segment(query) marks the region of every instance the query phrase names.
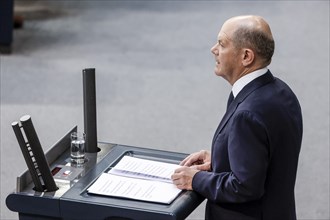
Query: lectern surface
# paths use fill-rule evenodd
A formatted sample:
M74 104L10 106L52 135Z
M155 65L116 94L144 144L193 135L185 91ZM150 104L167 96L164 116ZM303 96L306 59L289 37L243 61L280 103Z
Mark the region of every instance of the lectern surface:
M21 191L10 194L7 198L7 205L9 209L18 212L21 220L34 219L75 219L79 220L88 219L98 220L105 219L109 220L113 219L155 219L159 220L174 219L184 219L204 200L197 193L190 191L184 191L170 204L162 204L105 196L95 195L87 193L87 189L105 171L116 164L123 156L128 155L135 157L148 159L170 163L177 163L187 156L186 154L144 148L106 143L99 143L100 152L95 154L89 154L88 163L83 167L75 167L71 170L75 171L74 178L70 179L61 178L55 180L59 190L55 192L48 192L42 193L33 191L33 183L29 184ZM68 165L69 152L65 151L50 167L54 170Z

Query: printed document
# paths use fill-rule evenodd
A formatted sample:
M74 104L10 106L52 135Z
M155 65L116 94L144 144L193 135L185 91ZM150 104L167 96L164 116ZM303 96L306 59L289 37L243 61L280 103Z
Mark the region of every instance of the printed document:
M124 156L115 167L114 167L108 172L102 174L92 186L88 188L88 193L119 197L132 199L153 202L169 204L178 196L181 191L172 183L171 176L176 168L180 167L179 165L149 160L128 156Z

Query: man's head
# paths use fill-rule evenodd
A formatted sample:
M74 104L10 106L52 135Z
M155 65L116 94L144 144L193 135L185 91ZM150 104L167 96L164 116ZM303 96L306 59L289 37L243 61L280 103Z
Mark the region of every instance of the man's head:
M272 56L274 52L274 42L270 28L266 21L261 16L248 15L250 16L240 16L231 18L224 23L218 35L218 42L212 47L211 51L215 55L216 63L215 73L220 76L224 77L230 84L234 84L234 82L243 76L253 71L267 66L270 64Z

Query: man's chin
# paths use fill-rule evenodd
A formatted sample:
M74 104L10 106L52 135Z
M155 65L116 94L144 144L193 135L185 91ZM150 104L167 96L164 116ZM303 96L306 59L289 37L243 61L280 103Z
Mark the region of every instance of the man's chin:
M222 76L221 72L216 68L214 72L216 74L214 75L221 76Z

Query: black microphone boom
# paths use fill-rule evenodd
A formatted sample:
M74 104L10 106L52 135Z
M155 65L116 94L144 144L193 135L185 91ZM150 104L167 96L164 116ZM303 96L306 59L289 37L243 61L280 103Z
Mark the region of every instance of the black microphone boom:
M28 167L33 181L35 185L34 191L44 192L45 191L50 192L55 191L59 188L56 185L52 175L50 171L49 166L38 138L37 134L35 130L30 116L26 115L20 118L20 123L14 121L12 124L15 134ZM25 139L23 134L25 134L26 141Z
M95 73L95 69L93 68L86 68L88 69L83 69L83 88L84 110L84 129L86 136L85 147L85 151L88 153L95 153L99 151L99 150L97 146L97 131L96 108L96 104Z

